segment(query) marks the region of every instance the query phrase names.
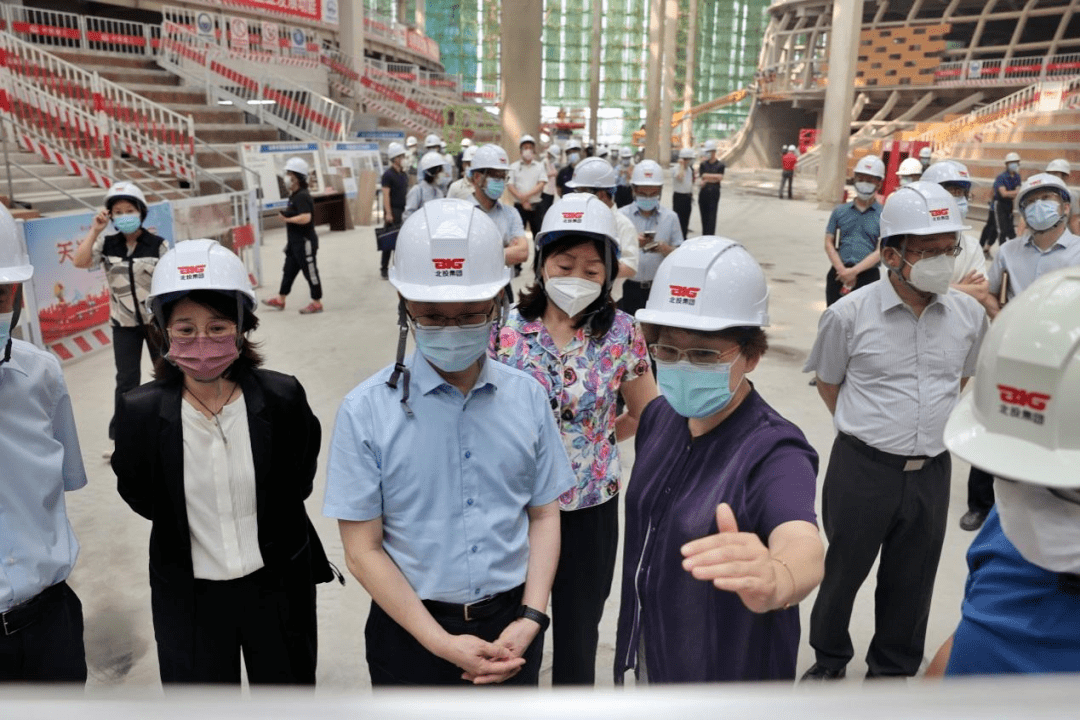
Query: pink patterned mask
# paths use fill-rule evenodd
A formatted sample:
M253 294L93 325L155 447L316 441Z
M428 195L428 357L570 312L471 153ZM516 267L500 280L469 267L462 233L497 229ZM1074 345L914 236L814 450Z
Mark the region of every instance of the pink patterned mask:
M236 334L217 337L202 336L190 337L171 337L167 357L179 367L185 374L198 381L208 382L221 376L239 356L239 350L236 343Z

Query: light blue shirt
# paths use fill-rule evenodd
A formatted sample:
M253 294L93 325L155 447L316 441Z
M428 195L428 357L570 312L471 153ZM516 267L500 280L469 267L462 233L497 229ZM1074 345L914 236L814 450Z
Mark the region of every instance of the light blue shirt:
M472 198L473 203L483 211L498 227L502 235L503 246L508 247L516 238L525 236L525 232L521 217L516 209L497 200L490 210L485 210L474 194Z
M656 232L655 241L676 247L682 244L683 236L677 215L672 210L659 205L656 210L648 215L643 214L634 203L619 209L620 213L629 218L639 233L652 230ZM639 266L632 280L636 282L652 282L663 257L658 251L641 251L639 258Z
M67 517L64 492L81 488L87 483L70 399L59 363L54 356L25 342L13 339L11 359L0 365L0 613L30 599L49 587L67 579L75 563L79 546Z
M432 185L420 179L408 192L406 198L406 205L403 211L402 220L406 220L414 213L422 207L426 202L444 197L444 192L440 187Z
M1061 268L1080 265L1080 238L1066 230L1054 245L1045 251L1040 250L1034 243L1030 233L1009 240L1001 246L988 273L988 289L992 295L999 296L1003 279L1003 272L1007 272L1009 276L1007 295L1007 301L1022 292L1042 275Z
M528 374L486 358L475 386L466 397L444 380L418 352L405 361L411 370L409 403L414 417L408 417L401 407L402 390L385 385L393 366L388 366L348 393L339 410L331 443L324 511L325 516L360 522L382 517L384 548L421 599L467 604L525 583L528 559L528 508L545 505L576 484L544 388Z

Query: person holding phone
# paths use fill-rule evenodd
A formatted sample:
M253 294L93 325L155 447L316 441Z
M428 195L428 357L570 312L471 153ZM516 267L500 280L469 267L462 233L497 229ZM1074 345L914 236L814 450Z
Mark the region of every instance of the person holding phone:
M641 250L637 272L624 283L622 297L619 302L619 310L631 314L644 307L648 299L653 279L662 260L684 241L677 214L659 204L663 183L663 169L653 160L644 160L634 166L631 181L634 203L618 210L629 219L638 231L638 243Z

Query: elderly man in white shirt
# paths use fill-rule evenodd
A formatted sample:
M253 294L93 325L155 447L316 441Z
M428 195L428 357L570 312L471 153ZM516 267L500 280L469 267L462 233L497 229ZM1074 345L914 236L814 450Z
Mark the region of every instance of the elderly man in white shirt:
M949 192L936 183L917 181L892 193L881 214L882 261L888 271L886 277L846 295L827 309L820 320L818 336L804 370L816 372L818 391L832 415L837 433L822 489L823 525L829 542L824 578L812 612L810 641L817 659L802 679L831 680L842 678L854 651L847 628L856 594L881 551L876 594L876 631L867 653L868 677L913 676L922 661L932 591L945 532L952 465L943 440L944 425L967 379L974 373L976 357L989 321L977 300L949 286L964 227L957 204Z
M543 190L547 182L547 168L544 162L535 156L535 139L530 135L523 135L519 142L520 159L509 166L509 182L507 188L514 199L514 206L520 215L523 225L529 228L534 238L541 230L543 210L541 204Z

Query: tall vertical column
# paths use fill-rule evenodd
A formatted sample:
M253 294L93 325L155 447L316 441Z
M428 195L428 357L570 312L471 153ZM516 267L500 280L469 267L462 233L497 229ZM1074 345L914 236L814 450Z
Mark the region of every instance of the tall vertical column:
M692 120L687 116L694 103L694 79L696 56L697 22L697 12L698 0L690 0L688 16L687 56L684 82L683 103L684 120L681 126L681 135L683 147L690 147L694 144L693 135Z
M600 40L602 32L602 0L592 0L592 33L593 41L590 51L590 117L588 129L588 137L593 138L599 143L598 132L598 122L601 48L603 44Z
M364 7L363 0L340 0L339 7L339 26L338 39L340 52L355 59L357 64L355 69L359 72L363 73L364 17ZM359 88L354 89L359 93Z
M503 3L502 8L500 27L501 49L500 56L502 145L512 149L521 135L526 133L535 135L539 132L542 82L542 40L543 0L516 0L512 3Z
M671 156L672 120L674 99L675 68L677 51L676 44L676 34L679 18L678 0L665 0L665 10L663 39L664 57L661 94L660 128L658 144L659 154L658 161L665 167L669 164Z
M425 0L415 0L415 5L414 22L417 32L422 34L426 34L426 9Z
M647 78L645 157L657 161L660 155L659 146L661 111L661 83L663 52L664 0L649 0L649 34Z
M841 200L846 177L851 123L851 113L855 94L854 83L863 11L863 0L847 0L833 3L832 25L829 37L827 85L820 137L821 157L817 180L819 205L830 208Z

